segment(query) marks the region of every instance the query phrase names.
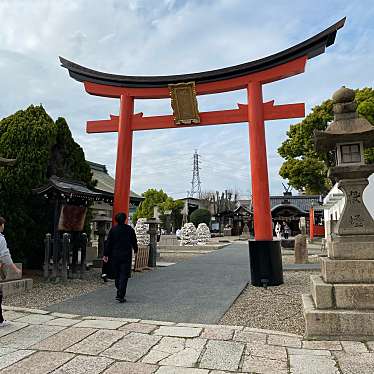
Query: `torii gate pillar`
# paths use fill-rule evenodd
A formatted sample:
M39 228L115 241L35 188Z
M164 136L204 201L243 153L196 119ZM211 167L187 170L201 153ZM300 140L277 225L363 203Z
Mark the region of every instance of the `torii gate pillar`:
M254 218L254 231L256 240L272 240L273 236L272 231L272 220L270 208L270 202L267 161L264 117L262 91L262 85L258 82L250 82L247 89L248 95L249 136L250 146L250 156L252 180L252 199Z
M112 219L114 225L115 214L119 212L129 212L130 196L131 167L132 161L132 143L133 139L132 122L134 107L134 97L126 95L120 95L120 110L118 130L117 157L116 167L115 190L113 212L115 213Z

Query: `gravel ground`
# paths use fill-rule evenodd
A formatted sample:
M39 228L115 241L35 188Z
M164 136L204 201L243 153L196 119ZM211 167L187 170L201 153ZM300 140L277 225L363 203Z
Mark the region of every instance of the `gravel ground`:
M288 271L284 273L284 284L280 286L270 287L267 289L251 286L247 286L241 294L219 322L221 324L236 325L275 330L303 335L305 328L302 306L301 293L309 293L310 276L319 272L301 271L292 272Z
M101 269L92 269L86 273L86 279L70 279L64 283L57 283L47 282L43 280L42 276L34 274L25 274L24 277L31 277L33 280L33 289L18 295L12 295L4 298L4 304L10 306L18 306L34 308L43 308L52 304L61 302L70 298L93 291L100 287L104 287L108 285L113 286L111 282L106 284L100 279Z

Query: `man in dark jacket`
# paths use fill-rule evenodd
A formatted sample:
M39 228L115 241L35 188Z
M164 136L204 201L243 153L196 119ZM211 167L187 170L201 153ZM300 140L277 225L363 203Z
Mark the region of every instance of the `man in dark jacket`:
M136 254L138 251L137 238L133 228L125 223L127 217L125 213L118 213L115 218L117 225L111 228L108 235L106 248L105 246L103 261L107 263L110 258L115 274L115 285L117 289L117 295L116 299L121 303L125 302L125 300L128 279L131 275L132 257L132 249Z

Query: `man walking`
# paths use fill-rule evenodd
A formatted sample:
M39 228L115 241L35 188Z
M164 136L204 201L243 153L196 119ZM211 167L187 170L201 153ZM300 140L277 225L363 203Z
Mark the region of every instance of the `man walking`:
M137 238L134 229L129 225L125 224L127 215L124 213L118 213L115 218L117 225L111 228L108 235L107 244L104 250L104 254L103 261L107 263L110 258L115 274L115 285L117 289L117 295L116 299L121 303L127 302L125 298L128 280L131 275L132 257L132 249L136 254L138 251Z

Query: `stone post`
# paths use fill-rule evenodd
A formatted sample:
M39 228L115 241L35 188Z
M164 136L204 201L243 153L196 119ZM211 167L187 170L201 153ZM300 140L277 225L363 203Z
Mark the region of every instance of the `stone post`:
M50 259L51 241L51 234L47 233L44 240L45 255L44 258L44 270L43 268L44 274L44 279L48 279L49 277Z
M148 267L152 267L150 268L156 267L157 251L157 232L158 226L160 222L156 219L155 219L150 218L148 221L144 222L149 225L149 227L148 232L150 236L149 251Z
M295 255L295 264L303 264L308 263L308 251L307 246L306 235L305 235L300 234L295 237L295 249L294 247Z

